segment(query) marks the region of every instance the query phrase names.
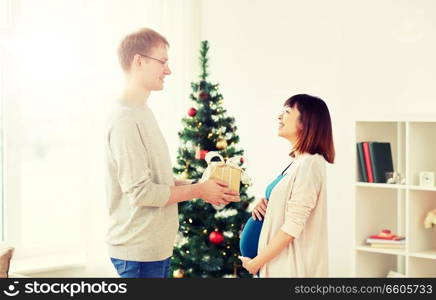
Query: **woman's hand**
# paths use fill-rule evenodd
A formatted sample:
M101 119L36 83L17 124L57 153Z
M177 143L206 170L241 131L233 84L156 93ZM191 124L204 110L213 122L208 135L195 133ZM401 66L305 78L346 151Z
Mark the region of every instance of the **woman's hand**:
M268 202L265 198L261 198L257 204L255 206L252 212L252 216L254 220L258 219L260 221L262 220L266 213Z
M248 257L239 256L239 258L242 262L242 265L250 274L255 275L256 275L261 267L261 265L257 264L255 259L252 259Z

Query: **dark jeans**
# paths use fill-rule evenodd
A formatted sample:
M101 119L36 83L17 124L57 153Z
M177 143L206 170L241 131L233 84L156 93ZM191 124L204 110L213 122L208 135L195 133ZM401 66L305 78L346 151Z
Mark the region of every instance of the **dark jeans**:
M134 261L120 260L122 259L111 258L111 260L118 273L121 278L167 278L169 275L169 270L170 258L165 259L160 261L144 262Z

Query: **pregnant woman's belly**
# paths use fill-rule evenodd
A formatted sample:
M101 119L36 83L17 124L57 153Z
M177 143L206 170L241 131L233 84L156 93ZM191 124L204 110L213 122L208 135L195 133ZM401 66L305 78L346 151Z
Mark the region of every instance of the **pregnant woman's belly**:
M247 257L253 258L257 256L259 238L262 227L263 221L255 220L251 217L246 223L240 235L240 250L242 256Z
M253 258L257 256L258 249L258 245L260 234L262 229L263 221L255 220L251 216L246 223L240 235L240 247L241 255L245 257ZM285 176L284 173L289 166L272 182L267 186L265 193L265 199L269 199L270 196L273 189L280 180Z

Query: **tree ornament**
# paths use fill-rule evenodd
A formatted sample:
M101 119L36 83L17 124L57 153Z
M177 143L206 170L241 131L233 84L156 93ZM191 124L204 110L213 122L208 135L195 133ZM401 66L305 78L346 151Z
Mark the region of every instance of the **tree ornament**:
M199 160L204 160L206 156L206 155L208 152L207 150L203 150L199 148L201 147L196 147L196 149L195 158Z
M173 278L183 278L184 276L184 270L180 269L177 269L173 271Z
M205 99L206 101L209 97L209 94L203 91L199 94L199 98L204 101Z
M221 244L224 241L224 237L222 233L218 231L214 231L209 234L209 241L214 244L217 245Z
M220 150L224 150L223 149L227 148L228 145L226 141L227 140L221 139L216 143L216 148Z
M189 175L186 169L185 171L183 171L180 175L180 179L185 180L189 178Z
M240 159L240 163L243 164L244 163L244 159L241 155Z
M195 108L192 107L188 110L188 114L190 117L194 117L196 115L197 111Z
M210 132L208 135L209 140L211 137L212 139L213 133L213 132Z

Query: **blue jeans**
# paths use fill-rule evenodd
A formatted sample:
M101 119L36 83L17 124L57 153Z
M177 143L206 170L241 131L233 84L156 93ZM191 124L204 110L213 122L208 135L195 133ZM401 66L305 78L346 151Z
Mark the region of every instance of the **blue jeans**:
M144 262L123 260L122 259L110 258L117 272L121 278L167 278L169 275L169 270L170 258L165 259L160 261Z

